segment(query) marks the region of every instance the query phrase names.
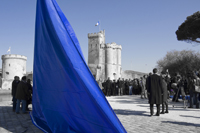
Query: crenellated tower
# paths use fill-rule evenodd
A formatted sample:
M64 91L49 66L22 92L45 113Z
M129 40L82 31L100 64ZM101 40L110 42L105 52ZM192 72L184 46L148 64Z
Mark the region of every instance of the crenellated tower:
M94 33L88 34L88 65L92 73L96 80L100 79L99 78L103 79L107 79L109 77L112 79L119 79L117 78L121 77L121 52L122 48L121 45L117 45L115 42L111 43L105 44L105 30L103 30L98 33Z

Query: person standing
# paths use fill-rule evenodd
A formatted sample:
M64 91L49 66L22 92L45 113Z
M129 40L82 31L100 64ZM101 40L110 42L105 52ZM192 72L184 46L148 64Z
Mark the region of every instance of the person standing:
M146 90L146 81L145 77L141 77L141 82L140 80L141 84L140 83L141 87L141 99L145 99L143 98L147 99Z
M124 96L125 94L125 81L123 77L122 79L122 90Z
M190 106L187 108L193 108L194 102L196 103L196 108L199 108L199 97L198 99L199 95L196 91L195 93L195 85L198 85L199 87L198 79L199 81L198 77L197 77L193 74L192 73L189 77L188 86L190 94Z
M125 81L125 95L129 95L129 82L127 78Z
M112 85L112 95L115 96L116 96L116 84L115 80L113 80Z
M106 97L107 93L106 82L106 81L105 79L103 83L102 82L103 92Z
M131 79L129 79L129 95L132 95L132 88L133 84Z
M153 109L153 105L156 104L157 110L156 116L159 116L160 114L160 104L162 104L162 95L163 91L162 84L162 79L157 73L158 70L155 67L153 70L153 75L151 75L148 79L148 91L147 89L149 96L150 111L150 115L152 116L154 112Z
M17 87L16 98L17 100L16 113L19 114L20 104L21 101L22 103L22 111L25 115L26 111L26 100L28 100L31 96L30 92L28 90L28 86L26 82L26 76L23 76L21 81L18 85Z
M118 92L118 94L119 96L123 94L122 86L122 82L120 78L117 80Z
M180 97L180 92L177 85L179 83L180 79L180 75L177 73L175 73L174 77L172 79L172 85L171 85L174 90L175 94L173 97L172 101L175 102L179 102L178 98Z
M112 89L111 91L112 87L112 80L111 82L110 78L109 76L107 81L106 81L107 95L107 96L111 96L111 93Z
M20 81L18 76L15 76L13 81L12 84L12 95L13 99L12 97L13 105L13 112L15 112L16 108L16 104L17 100L15 96L16 95L17 87Z
M27 81L28 90L32 96L33 93L33 89L31 84L31 80L29 78ZM30 111L28 107L28 105L32 103L32 97L31 97L25 102L27 102L26 105L26 110L29 111Z
M163 71L161 72L162 80L163 93L162 98L162 112L159 114L162 114L169 113L168 108L168 94L167 83L165 78L166 76L165 77L165 72ZM166 111L164 111L164 106L166 106Z

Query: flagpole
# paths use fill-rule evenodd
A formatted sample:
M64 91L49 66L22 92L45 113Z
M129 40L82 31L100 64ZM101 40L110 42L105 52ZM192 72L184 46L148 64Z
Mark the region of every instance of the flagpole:
M99 19L99 33L101 28L100 27L101 23Z

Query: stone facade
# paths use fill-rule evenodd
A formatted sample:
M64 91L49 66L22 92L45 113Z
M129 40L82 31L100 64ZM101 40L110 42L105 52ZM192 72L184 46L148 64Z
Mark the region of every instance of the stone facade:
M115 43L105 43L105 30L103 31L98 32L100 33L94 33L88 34L88 65L90 69L90 70L97 81L100 77L102 79L107 79L109 76L111 80L115 79L119 79L117 78L121 77L121 70L122 72L121 65L121 54L122 46Z
M21 77L25 75L26 75L26 64L27 58L26 56L10 54L6 54L8 55L2 55L2 89L9 89L7 90L11 89L11 85L14 78L14 76L19 76L21 80Z

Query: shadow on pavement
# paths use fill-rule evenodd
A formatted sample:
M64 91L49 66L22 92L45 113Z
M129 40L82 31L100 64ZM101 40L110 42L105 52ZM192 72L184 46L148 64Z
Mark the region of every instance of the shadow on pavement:
M144 111L138 111L128 110L114 109L114 112L119 115L133 115L146 116L150 116L146 114L144 114L149 112Z
M11 104L6 103L6 105L2 106L0 106L0 131L1 133L8 132L21 133L34 132L34 131L38 133L43 133L38 128L33 125L30 117L29 113L25 114L23 114L21 110L19 114L16 114L16 112L13 112L12 108L13 107L9 105ZM4 102L0 102L1 105ZM6 106L7 105L9 106Z
M25 132L28 130L28 122L29 124L33 122L31 122L29 114L16 114L16 113L12 111L12 107L6 106L1 106L0 109L1 110L0 113L0 125L1 131L4 130L2 131L16 132L16 131L20 133Z
M200 109L187 109L186 107L186 109L182 107L169 107L170 110L183 111L198 111L199 113Z
M200 117L191 116L187 115L180 115L178 116L185 117L190 117L200 119Z
M181 122L169 121L162 121L162 123L168 123L175 124L183 126L193 126L200 127L200 124L189 123L185 122Z
M150 108L150 107L149 103L148 105L136 105L140 107Z

